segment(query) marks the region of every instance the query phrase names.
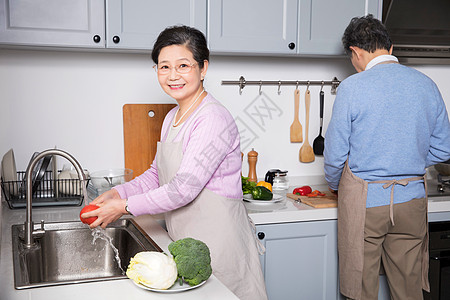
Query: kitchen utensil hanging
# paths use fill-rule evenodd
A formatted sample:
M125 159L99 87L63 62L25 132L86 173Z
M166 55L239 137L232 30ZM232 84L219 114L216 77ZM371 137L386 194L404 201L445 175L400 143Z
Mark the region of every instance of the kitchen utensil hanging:
M299 100L300 92L297 86L294 92L294 118L293 122L290 127L290 142L293 143L301 143L303 140L302 132L302 128L301 124L299 120Z
M313 148L310 145L308 139L309 124L310 102L310 97L309 84L305 93L305 114L306 118L305 123L305 139L303 144L301 148L300 147L299 158L300 162L308 163L309 162L313 162L315 159Z
M320 111L320 125L319 134L315 139L313 142L313 148L314 154L319 155L323 155L324 147L324 138L322 135L323 122L324 102L324 98L323 85L319 93Z

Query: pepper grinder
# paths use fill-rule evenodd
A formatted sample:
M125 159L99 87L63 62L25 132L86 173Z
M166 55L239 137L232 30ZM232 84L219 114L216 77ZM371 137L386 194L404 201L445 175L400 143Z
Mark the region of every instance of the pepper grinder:
M252 150L247 154L248 158L249 168L248 180L256 183L257 182L256 167L256 166L258 154L252 147Z

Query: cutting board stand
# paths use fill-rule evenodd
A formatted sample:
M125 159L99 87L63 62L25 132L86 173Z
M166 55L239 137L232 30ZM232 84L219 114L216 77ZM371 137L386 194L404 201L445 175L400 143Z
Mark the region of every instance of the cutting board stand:
M140 175L148 169L153 161L156 154L157 142L160 141L160 134L163 122L166 115L177 104L125 104L123 108L124 151L125 161L125 168L133 169L133 176L135 177Z

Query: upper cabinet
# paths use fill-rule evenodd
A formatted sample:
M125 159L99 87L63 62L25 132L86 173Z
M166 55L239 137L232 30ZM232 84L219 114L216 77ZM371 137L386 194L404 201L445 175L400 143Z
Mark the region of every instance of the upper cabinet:
M106 48L139 49L151 49L159 34L162 30L169 26L178 25L186 25L197 28L206 34L206 14L207 16L206 0L180 0L160 1L138 0L107 0L106 5L106 33L107 37L106 44Z
M208 22L208 37L210 50L214 53L251 53L274 54L296 54L297 32L297 0L248 0L244 1L240 0L210 0L208 4L209 13Z
M14 45L52 46L83 47L87 47L104 48L105 23L104 10L104 0L99 0L0 0L0 43Z
M138 49L151 49L159 33L166 27L181 24L195 27L206 34L206 0L174 0L168 1L126 0L10 0L0 0L0 43L14 45L56 46L71 47Z
M208 37L210 50L214 53L289 54L316 55L340 55L344 53L341 43L342 34L352 17L365 15L371 13L376 17L381 17L381 2L377 0L342 0L338 1L330 0L249 0L245 1L235 0L209 0L208 5L209 14L208 21Z
M381 19L381 2L378 0L369 0L365 1L357 0L341 0L337 1L329 0L299 0L299 9L298 14L299 18L298 33L298 53L302 54L325 55L335 55L344 54L343 47L341 41L342 36L351 19L369 14L373 14L377 18Z
M181 24L195 27L205 33L212 54L279 55L342 55L341 35L352 17L365 15L371 13L377 17L381 17L381 0L230 0L172 0L168 1L148 0L0 0L0 45L18 45L143 50L150 50L159 33L166 27Z

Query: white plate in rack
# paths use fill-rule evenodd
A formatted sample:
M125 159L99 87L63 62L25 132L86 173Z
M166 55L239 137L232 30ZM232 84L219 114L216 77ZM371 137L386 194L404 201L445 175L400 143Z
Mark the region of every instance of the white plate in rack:
M254 200L251 194L245 194L243 197L245 201L257 204L271 204L279 202L283 200L285 198L281 195L275 194L273 194L273 199L271 200Z
M11 149L3 156L2 163L2 175L4 182L11 182L10 184L6 184L5 187L5 192L8 194L16 196L19 192L17 183L16 181L18 180L15 160L14 153L13 149Z

